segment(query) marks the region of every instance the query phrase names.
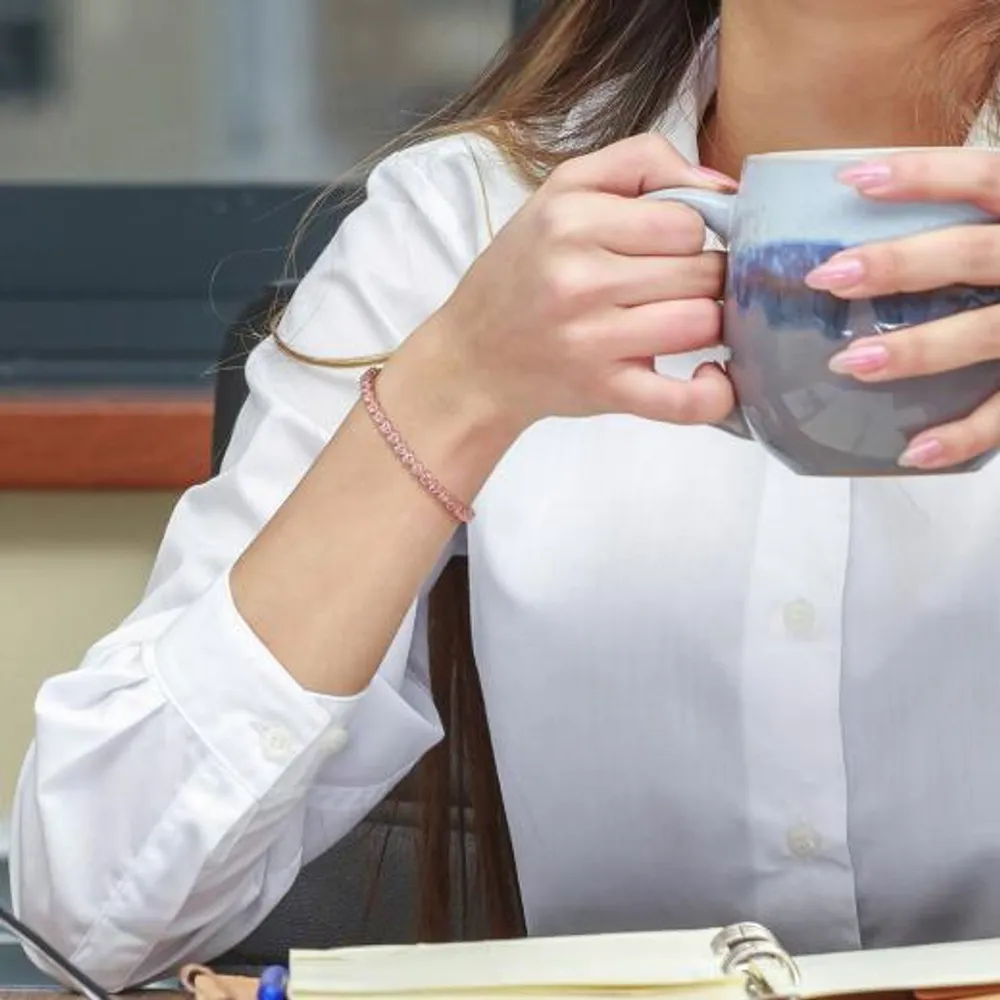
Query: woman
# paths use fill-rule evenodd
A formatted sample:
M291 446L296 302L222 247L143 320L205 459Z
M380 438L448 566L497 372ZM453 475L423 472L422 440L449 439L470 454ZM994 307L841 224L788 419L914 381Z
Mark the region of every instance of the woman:
M249 359L250 396L220 478L185 495L170 523L147 595L128 621L92 649L81 669L45 684L16 804L14 874L19 910L101 981L116 987L227 949L264 918L305 863L347 833L442 736L428 689L426 596L448 554L468 551L476 654L529 933L710 925L745 916L767 922L797 951L1000 934L1000 614L1000 462L971 477L852 481L797 478L753 446L711 428L733 407L732 389L713 360L723 264L692 212L634 197L668 185L728 187L746 153L784 148L988 143L1000 48L1000 19L992 3L940 0L721 0L568 0L560 0L456 111L467 123L385 161L372 175L367 198L310 273L272 338ZM846 254L809 279L848 297L962 282L1000 284L1000 235L990 229L935 234ZM863 345L835 362L858 379L888 379L957 367L1000 355L998 310L988 308ZM1000 214L1000 163L974 148L878 158L843 179L868 198L971 199ZM913 440L902 463L946 467L998 444L1000 400L966 419ZM304 362L303 358L392 355L362 401L356 372ZM407 445L429 471L421 487L410 473ZM475 496L479 518L456 532Z

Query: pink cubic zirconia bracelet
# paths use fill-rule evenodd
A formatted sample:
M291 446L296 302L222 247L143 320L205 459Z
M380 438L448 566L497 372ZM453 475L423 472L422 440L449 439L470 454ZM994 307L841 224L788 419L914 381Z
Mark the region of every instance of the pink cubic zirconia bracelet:
M451 494L433 474L419 461L381 407L375 391L375 383L380 371L374 367L368 369L361 378L361 399L374 425L404 467L423 489L436 499L454 519L462 523L470 523L476 515L473 509Z

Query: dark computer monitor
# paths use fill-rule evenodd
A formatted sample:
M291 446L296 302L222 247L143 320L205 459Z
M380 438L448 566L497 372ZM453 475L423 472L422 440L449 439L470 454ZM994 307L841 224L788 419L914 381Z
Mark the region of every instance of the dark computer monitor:
M262 290L285 273L291 242L318 189L270 185L70 186L0 185L0 390L119 385L188 388L209 383L224 329ZM355 200L343 193L332 197L312 219L296 255L297 271L307 268Z

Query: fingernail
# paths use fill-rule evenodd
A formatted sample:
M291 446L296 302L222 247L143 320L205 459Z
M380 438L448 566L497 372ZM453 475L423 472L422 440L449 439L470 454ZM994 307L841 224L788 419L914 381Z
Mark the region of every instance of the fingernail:
M900 466L906 468L930 468L940 464L944 454L944 449L942 444L939 440L931 438L912 444L897 461Z
M847 168L840 172L838 179L842 182L853 186L862 192L871 192L887 186L892 181L892 169L888 163L880 162L858 164Z
M864 374L876 372L886 365L888 358L888 351L883 345L875 344L853 346L834 356L829 362L829 369L833 372L839 374Z
M842 290L858 284L864 275L864 265L860 259L852 257L837 257L821 265L808 274L805 280L808 287L818 290Z
M704 179L718 186L724 187L729 190L737 190L739 185L736 180L723 173L707 167L701 166L693 166L693 171Z

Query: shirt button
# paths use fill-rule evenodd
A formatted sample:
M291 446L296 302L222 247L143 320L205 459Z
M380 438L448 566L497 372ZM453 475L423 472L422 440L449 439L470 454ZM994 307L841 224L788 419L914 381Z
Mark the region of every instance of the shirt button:
M795 638L808 638L814 634L816 625L816 611L814 607L809 601L802 599L797 599L785 605L782 616L786 631Z
M290 760L294 753L294 745L291 735L285 728L278 726L268 726L261 731L260 737L262 752L265 759L274 763L284 763Z
M341 751L346 745L348 741L348 734L346 730L339 726L332 726L324 735L321 739L321 745L324 751L332 755Z
M819 833L812 827L807 824L798 824L789 830L787 836L787 844L793 855L800 859L805 860L815 857L819 852L822 846L822 839Z

